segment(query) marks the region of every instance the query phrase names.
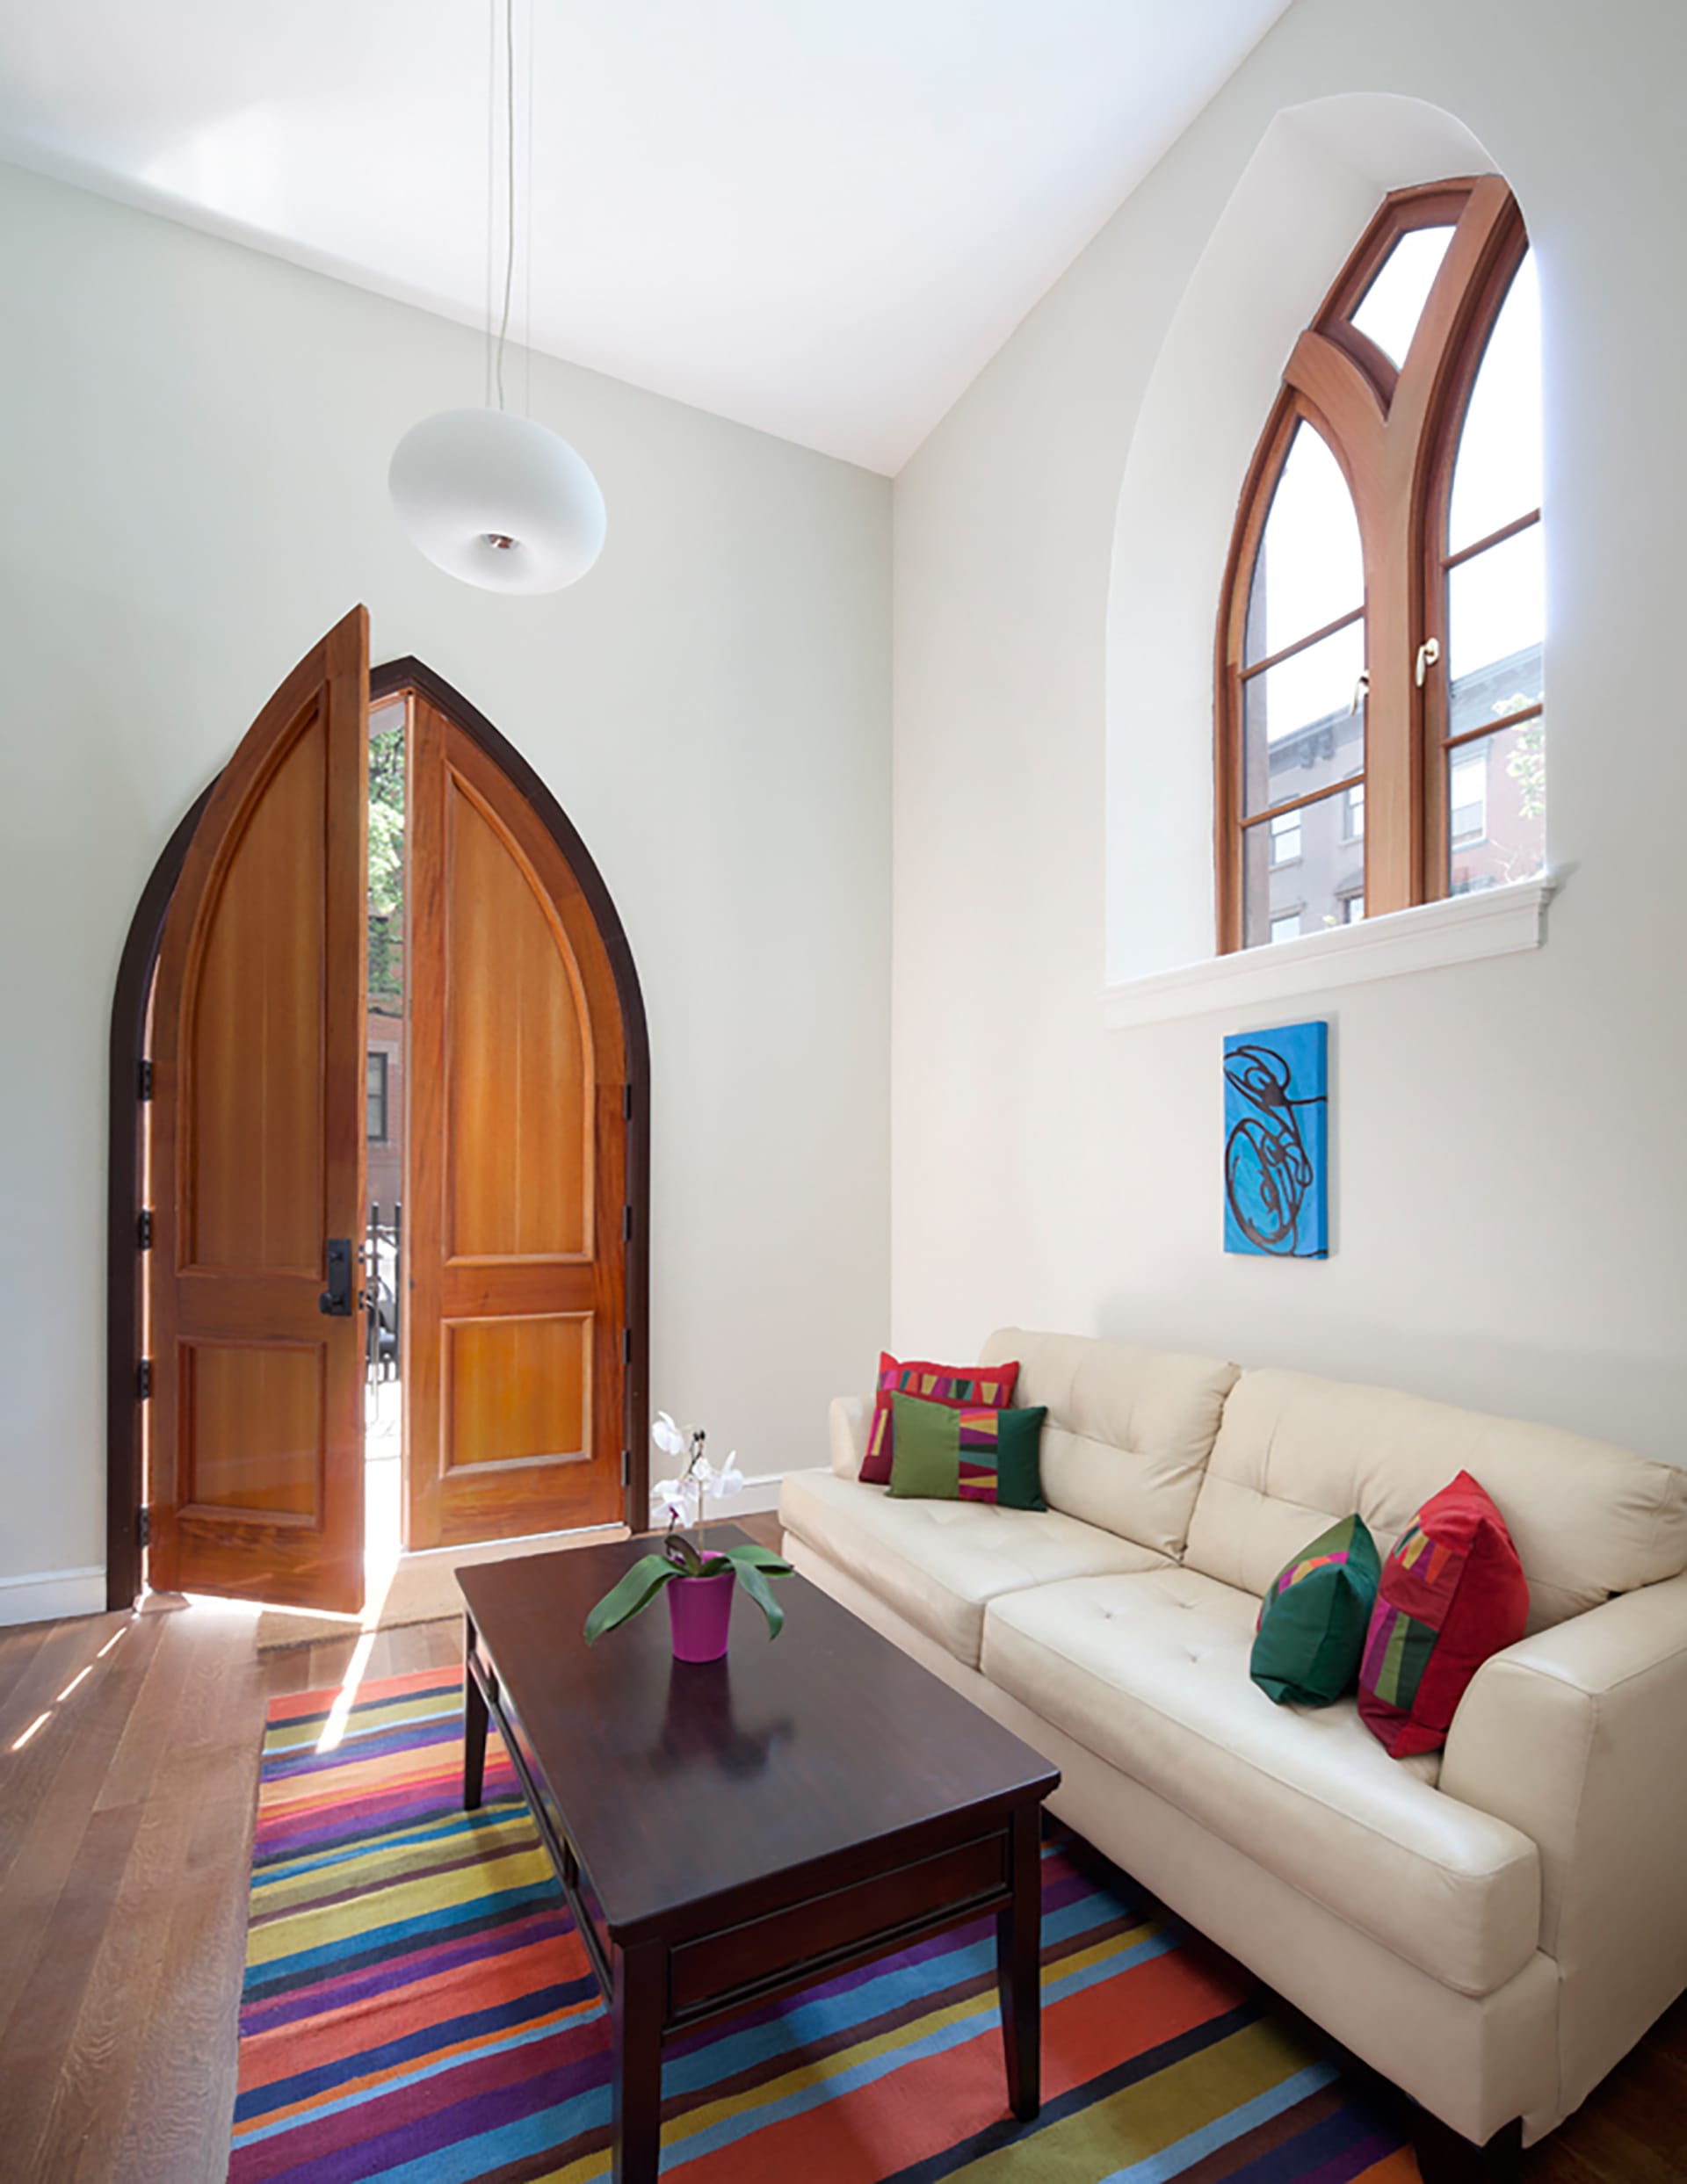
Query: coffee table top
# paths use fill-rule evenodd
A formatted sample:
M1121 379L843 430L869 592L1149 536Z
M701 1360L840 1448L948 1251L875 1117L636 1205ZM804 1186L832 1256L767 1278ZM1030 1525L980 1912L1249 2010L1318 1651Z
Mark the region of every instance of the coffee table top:
M641 1539L460 1568L457 1581L512 1714L539 1764L612 1934L625 1936L705 1901L862 1852L864 1867L895 1837L916 1857L922 1832L953 1841L956 1816L975 1813L982 1831L1016 1805L1055 1788L1059 1771L987 1715L800 1576L776 1580L787 1621L774 1642L758 1610L737 1591L729 1657L712 1665L673 1661L666 1605L660 1601L589 1649L581 1633L586 1614L621 1573L657 1543ZM711 1526L710 1545L733 1544L747 1537L734 1525Z

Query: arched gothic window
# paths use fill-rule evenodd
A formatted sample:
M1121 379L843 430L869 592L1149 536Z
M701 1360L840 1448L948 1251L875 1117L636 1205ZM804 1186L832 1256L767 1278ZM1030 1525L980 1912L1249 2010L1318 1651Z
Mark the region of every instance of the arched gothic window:
M1395 192L1387 198L1293 352L1245 483L1232 546L1219 627L1215 799L1219 945L1228 951L1289 938L1539 872L1545 862L1539 318L1534 266L1519 209L1499 177L1484 177Z

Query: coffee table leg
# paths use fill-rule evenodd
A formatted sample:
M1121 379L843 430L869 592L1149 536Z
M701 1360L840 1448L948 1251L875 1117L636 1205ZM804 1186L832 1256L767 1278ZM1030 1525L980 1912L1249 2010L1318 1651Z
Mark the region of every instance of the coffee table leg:
M474 1624L465 1619L465 1693L463 1783L463 1804L465 1811L477 1810L481 1804L485 1754L489 1716L486 1698L470 1661L474 1642Z
M1013 1814L1010 1834L1011 1899L997 1914L997 1971L1010 2106L1022 2121L1035 2118L1040 2108L1040 1892L1039 1808L1033 1804Z
M661 1942L613 1949L611 2003L613 2084L612 2109L613 2184L655 2184L660 2156L662 2012L665 1996L665 1952Z

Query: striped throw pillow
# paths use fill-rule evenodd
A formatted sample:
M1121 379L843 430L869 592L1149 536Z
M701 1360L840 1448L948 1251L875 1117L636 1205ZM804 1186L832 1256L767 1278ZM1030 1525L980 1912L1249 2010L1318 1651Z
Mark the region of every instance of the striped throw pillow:
M888 1353L880 1353L874 1410L859 1476L864 1483L889 1484L894 1451L894 1418L891 1399L900 1393L951 1408L999 1409L1011 1403L1019 1368L1017 1360L993 1367L955 1368L924 1361L900 1362Z

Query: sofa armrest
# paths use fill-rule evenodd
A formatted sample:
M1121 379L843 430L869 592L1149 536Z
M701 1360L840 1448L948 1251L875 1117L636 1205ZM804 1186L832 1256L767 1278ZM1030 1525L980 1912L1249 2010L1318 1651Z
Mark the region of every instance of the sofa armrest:
M836 1475L851 1479L858 1479L866 1451L869 1428L874 1402L873 1397L844 1396L834 1398L830 1403L829 1423L831 1469Z
M1681 1818L1687 1795L1687 1574L1627 1593L1525 1639L1482 1665L1458 1708L1446 1745L1438 1787L1447 1795L1516 1825L1540 1850L1543 1949L1558 1962L1561 1979L1560 2066L1565 2109L1572 2108L1687 1984L1687 1860L1681 1853Z

